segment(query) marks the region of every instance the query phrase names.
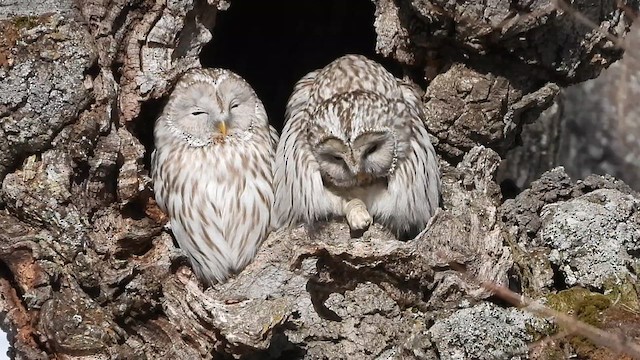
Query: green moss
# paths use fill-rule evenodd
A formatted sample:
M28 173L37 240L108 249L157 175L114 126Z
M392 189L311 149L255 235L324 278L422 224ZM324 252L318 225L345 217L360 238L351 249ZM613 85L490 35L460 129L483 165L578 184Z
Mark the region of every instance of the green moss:
M603 328L604 313L614 311L622 306L626 307L637 308L638 304L638 296L632 284L626 283L627 284L605 286L608 290L607 295L591 292L589 290L577 287L562 291L556 294L552 294L547 296L548 306L563 313L570 315L583 322L599 328ZM581 336L575 336L566 339L578 355L586 355L596 350L598 348L587 339Z
M581 321L594 326L600 327L602 319L602 312L610 306L611 302L607 296L598 293L594 293L582 288L576 287L548 296L548 305L553 308L559 311L573 316ZM567 339L578 354L589 353L597 348L587 339L581 336L574 336Z
M566 356L563 350L559 347L553 346L548 346L550 347L546 347L541 357L542 359L555 360L562 360L566 359Z
M597 293L593 293L583 288L577 287L562 291L556 294L552 294L547 297L549 306L554 309L567 314L573 315L578 319L589 324L596 326L600 323L600 315L602 311L608 308L611 304L611 300L605 295Z
M38 18L33 16L19 16L15 18L14 17L13 22L14 26L18 29L29 29L34 27L37 26L38 22Z
M634 285L631 280L621 284L612 282L604 284L604 288L608 289L607 296L612 301L617 304L624 305L629 308L634 309L640 309L640 302L638 298L638 294Z

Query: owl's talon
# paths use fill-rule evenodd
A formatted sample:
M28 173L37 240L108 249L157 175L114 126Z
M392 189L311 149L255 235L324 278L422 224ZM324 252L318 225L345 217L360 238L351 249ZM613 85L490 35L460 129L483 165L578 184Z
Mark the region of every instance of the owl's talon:
M367 230L372 223L372 219L370 215L365 208L358 208L360 209L355 209L347 216L347 220L351 229L354 230Z
M367 212L366 205L359 199L353 199L345 204L344 209L346 219L352 231L363 231L367 230L372 223L372 218L368 211Z

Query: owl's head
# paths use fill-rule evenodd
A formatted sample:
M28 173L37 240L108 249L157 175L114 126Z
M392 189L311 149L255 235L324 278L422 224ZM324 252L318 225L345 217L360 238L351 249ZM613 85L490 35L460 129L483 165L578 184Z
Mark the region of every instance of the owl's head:
M240 136L252 130L256 121L266 122L266 114L262 104L249 84L237 74L225 69L192 69L183 75L177 83L165 108L162 117L171 132L192 146L203 146L213 143L224 142L227 137Z
M401 99L384 97L376 93L363 91L354 91L338 95L324 101L314 109L309 109L311 121L308 136L309 143L316 158L324 181L336 187L345 188L365 185L375 181L388 178L395 170L398 163L404 158L409 146L409 138L411 133L410 120L411 113Z

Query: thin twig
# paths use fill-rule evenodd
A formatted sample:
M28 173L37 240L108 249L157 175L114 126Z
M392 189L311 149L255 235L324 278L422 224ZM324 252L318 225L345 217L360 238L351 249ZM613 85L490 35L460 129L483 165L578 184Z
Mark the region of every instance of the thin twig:
M608 348L617 352L626 354L636 359L640 359L640 345L633 342L622 334L613 334L580 321L575 318L547 307L522 295L513 292L506 288L491 282L486 281L481 283L482 287L490 291L502 299L516 306L542 317L551 317L555 318L556 322L565 328L570 332L578 334L588 339L596 345Z
M565 330L560 332L556 334L547 336L533 343L529 344L529 349L531 350L537 347L541 347L543 348L548 346L556 341L572 335L574 335L570 332Z
M632 18L635 22L638 17L638 11L629 6L621 0L618 0L617 3L618 8L622 9L628 17Z
M585 15L569 6L565 1L561 0L553 0L555 6L560 10L566 11L568 13L581 23L597 31L611 41L618 47L622 49L626 49L626 45L624 40L604 30L597 24L585 16Z
M614 334L597 328L591 325L585 323L573 317L547 307L538 302L516 293L491 281L482 281L480 286L516 307L521 308L538 316L546 318L553 317L560 326L564 327L566 332L580 335L588 339L596 345L608 348L619 353L623 353L628 355L635 359L640 360L640 345L632 341L622 334ZM451 262L449 266L460 273L469 283L478 283L478 281L467 273L463 266Z

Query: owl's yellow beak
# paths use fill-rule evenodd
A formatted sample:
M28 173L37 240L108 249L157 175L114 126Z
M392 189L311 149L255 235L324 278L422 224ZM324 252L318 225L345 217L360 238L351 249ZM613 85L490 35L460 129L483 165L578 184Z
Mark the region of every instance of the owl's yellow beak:
M224 138L227 134L227 130L226 123L223 121L221 121L217 123L217 127L220 132Z

